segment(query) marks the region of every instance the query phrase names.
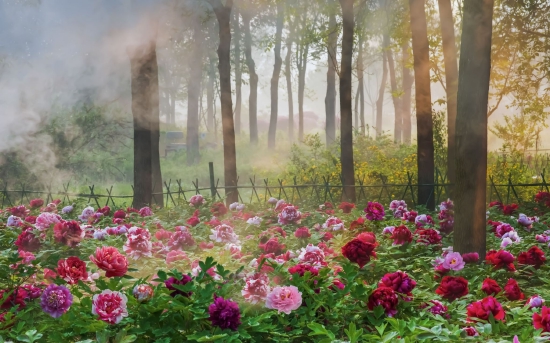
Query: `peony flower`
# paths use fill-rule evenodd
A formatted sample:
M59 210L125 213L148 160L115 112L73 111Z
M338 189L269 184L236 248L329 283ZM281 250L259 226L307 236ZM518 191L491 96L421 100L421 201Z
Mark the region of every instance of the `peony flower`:
M152 244L150 240L151 236L148 230L143 228L135 227L131 227L127 233L127 240L123 247L124 252L131 258L136 260L142 257L152 257Z
M371 257L376 257L374 250L376 248L376 244L368 243L356 238L354 238L343 246L341 250L343 255L347 258L352 262L357 263L361 268L370 261Z
M167 289L171 291L170 296L174 297L177 295L181 295L185 297L190 297L192 294L192 292L185 292L174 287L174 285L178 285L181 286L185 285L190 282L192 282L192 278L188 275L182 275L182 279L178 279L174 277L170 277L164 282Z
M73 301L73 297L69 290L64 286L60 285L50 284L44 291L41 296L41 300L40 305L43 311L47 313L54 318L58 318L62 315L68 311Z
M508 233L509 232L514 231L514 228L509 224L505 223L501 223L495 227L495 236L502 238L504 234Z
M477 263L479 260L479 255L477 252L473 252L471 253L466 253L462 254L462 257L465 263Z
M317 276L319 272L319 269L313 266L306 264L299 264L292 267L288 268L288 272L291 274L297 274L301 277L305 275L306 272L310 272L313 276Z
M493 265L495 269L504 268L508 269L508 271L516 271L515 267L513 263L515 258L512 254L506 251L502 250L497 251L492 250L487 253L486 258L486 262Z
M128 262L125 256L120 253L115 247L108 246L104 246L100 248L96 248L95 257L93 254L89 257L91 261L97 265L97 267L107 272L104 276L109 277L121 276L125 275L128 269Z
M543 332L550 332L550 308L543 306L540 314L538 313L534 313L532 317L533 321L533 325L535 329L542 329Z
M150 285L146 284L139 284L134 287L132 293L135 299L140 303L146 302L153 298L154 292L153 288Z
M545 301L543 298L537 295L533 295L527 300L527 304L531 307L529 308L535 308L542 307Z
M446 255L444 260L442 264L443 267L450 270L458 271L463 269L465 264L462 257L460 254L461 253L453 252Z
M64 214L68 214L72 212L74 208L74 206L70 205L63 207L61 211L63 215Z
M93 207L89 206L85 208L84 208L81 214L81 215L77 216L79 217L77 218L83 222L89 221L87 220L96 213Z
M393 232L390 238L393 239L393 245L401 245L412 242L412 234L410 230L404 225L399 225L401 226L396 227Z
M142 217L148 217L153 215L154 214L151 209L152 208L146 207L144 207L139 210L139 215Z
M531 265L538 269L545 263L546 259L544 253L538 246L533 246L525 252L521 252L518 256L518 263L526 265Z
M273 197L270 197L267 202L269 203L267 204L273 205L277 204L278 201L279 200Z
M375 244L377 243L375 234L372 232L363 232L356 236L356 238L363 241L367 243L371 243Z
M404 212L402 217L401 219L405 221L413 223L413 221L414 223L418 214L416 211L411 211L413 210L405 212Z
M367 219L373 221L381 221L384 219L385 213L384 208L380 203L376 202L368 202L367 206L364 210Z
M182 250L186 248L189 248L195 245L195 241L188 228L184 226L175 226L175 232L170 235L169 240L167 245L170 250Z
M479 319L483 320L488 321L490 313L492 314L495 320L503 321L505 317L505 313L500 303L496 299L491 296L486 297L481 300L476 301L467 306L467 313L468 321L475 322Z
M290 312L297 309L301 306L302 302L302 294L297 287L293 286L282 286L284 287L276 286L271 292L267 294L265 307L271 309L276 309L279 313L283 312L290 315Z
M72 256L66 259L59 259L57 266L57 274L68 283L72 285L77 284L79 280L84 281L88 279L88 274L86 270L86 263L76 256Z
M423 227L434 225L434 222L431 216L430 215L422 214L421 215L417 215L415 218L415 224L417 228L425 228Z
M216 202L218 203L214 203L211 208L210 211L213 215L217 217L225 215L227 212L228 211L226 206L222 203L220 202Z
M351 213L352 209L353 209L356 207L355 204L346 202L342 202L338 207L338 209L341 209L344 214L348 214Z
M323 250L318 247L311 244L307 244L306 248L302 248L298 258L300 262L308 264L315 266L321 266L326 265L326 262L324 261L325 257Z
M397 295L392 288L386 287L379 287L369 296L367 306L369 310L374 310L375 307L379 306L383 307L387 316L392 317L397 313L397 309L398 299Z
M251 225L260 226L263 219L257 216L253 216L255 217L250 218L247 220L247 224Z
M467 336L479 336L479 334L477 330L473 327L471 326L469 326L463 329L466 332Z
M233 228L231 226L224 224L223 224L216 226L212 231L211 229L212 234L208 237L215 242L222 243L239 243L239 241L238 237L234 232Z
M297 238L307 238L311 237L311 234L308 228L306 227L300 227L295 231L294 236Z
M272 237L274 238L270 238L267 242L263 244L259 244L259 248L260 248L265 251L264 252L268 254L272 253L274 254L278 254L282 253L285 248L285 244L279 243L278 237Z
M334 231L339 231L344 229L344 224L341 219L340 219L336 217L329 217L322 226L322 228L327 230Z
M392 212L393 212L394 218L401 218L403 215L407 210L407 205L405 201L403 200L392 200L389 207Z
M439 315L447 317L450 317L446 314L448 310L448 307L446 306L441 302L437 300L430 300L429 302L424 304L421 308L428 308L428 311L435 315Z
M487 294L488 295L496 295L502 291L501 287L500 287L496 281L490 278L486 278L483 282L481 290Z
M282 225L299 224L301 219L302 215L300 211L298 211L296 207L291 205L285 206L278 215L278 223Z
M511 301L520 300L524 299L524 294L522 293L516 280L512 278L510 278L504 288L504 293L507 298Z
M444 298L452 302L452 301L468 294L468 281L461 277L448 276L444 276L438 288L436 289L436 293L440 295Z
M24 206L26 205L21 205L19 206L15 206L7 209L13 216L20 217L25 217L31 212Z
M178 261L190 260L189 259L184 251L178 250L170 250L166 255L166 262L169 267L174 263Z
M230 329L236 331L241 324L240 318L241 316L239 307L237 303L230 300L227 300L221 297L216 297L215 295L214 301L209 307L208 312L209 310L210 317L209 318L213 326L216 326L222 329Z
M265 301L266 298L270 290L269 283L269 279L266 273L254 273L246 278L244 287L241 293L245 300L250 303L254 304Z
M387 226L389 227L385 227L382 231L382 234L391 235L392 235L395 229L395 227L393 226Z
M28 230L24 230L19 235L14 244L19 248L17 249L30 252L34 252L39 250L41 245L41 243L39 239L35 235L32 231Z
M440 236L438 231L434 229L427 229L419 228L413 233L419 236L416 242L419 243L427 245L433 245L441 243L441 241L442 237Z
M411 291L415 288L416 282L409 277L405 272L397 271L393 273L388 273L383 276L378 285L378 287L383 287L381 286L392 288L395 292L408 295L411 295Z
M503 214L507 215L511 215L517 210L518 206L517 204L508 204L510 205L506 205L502 206L502 210Z
M17 227L21 226L22 222L21 218L13 215L11 215L10 217L9 215L7 222L6 221L6 226L11 227Z
M73 248L77 246L85 236L85 232L77 221L61 221L56 223L54 227L54 237L56 242L66 245Z
M205 202L205 201L204 197L200 194L195 194L197 195L193 195L189 200L190 205L196 207L197 207L204 204Z
M92 302L92 314L98 315L99 319L109 324L118 324L123 318L128 316L127 307L127 297L123 293L106 289L102 291L102 293L94 295Z

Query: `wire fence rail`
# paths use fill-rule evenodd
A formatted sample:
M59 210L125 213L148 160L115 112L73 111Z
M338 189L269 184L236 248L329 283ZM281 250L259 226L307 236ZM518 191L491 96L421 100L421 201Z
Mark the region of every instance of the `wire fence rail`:
M187 201L191 195L201 194L221 201L225 196L226 191L237 189L241 203L265 203L272 197L290 202L319 204L329 201L333 203L340 202L344 191L341 179L328 176L318 176L308 183L299 183L297 176L286 179L257 179L254 175L244 184L226 188L214 176L212 163L210 163L209 183L200 186L198 178L191 182L192 187L186 187L181 179L163 181L163 190L153 190L152 199L162 196L165 207L175 207ZM88 203L98 206L118 206L132 203L133 195L114 195L113 187L100 187L94 184L86 186L86 191L73 191L70 187L70 181L66 184L62 184L62 190L54 190L51 185L42 186L40 190L30 190L22 183L18 185L20 189L11 189L6 182L0 190L1 206L13 206L27 203L34 198L43 198L47 203L59 198L62 204L72 204L77 198L86 199ZM357 175L355 187L358 205L370 201L376 201L386 204L395 199L403 199L414 206L427 204L418 204L416 194L418 187L429 187L431 191L430 199L434 197L436 204L448 198L450 184L446 181L446 176L436 169L435 184L417 184L412 174L407 173L407 183L391 184L387 182L387 177L379 174L377 184L368 184L366 175ZM542 190L550 191L543 171L540 177L541 182L525 183L513 183L510 176L507 183L495 183L493 177L489 175L487 187L487 201L499 201L503 203L515 202L520 203L532 199L535 191ZM135 188L131 184L132 193ZM526 200L525 194L531 198Z

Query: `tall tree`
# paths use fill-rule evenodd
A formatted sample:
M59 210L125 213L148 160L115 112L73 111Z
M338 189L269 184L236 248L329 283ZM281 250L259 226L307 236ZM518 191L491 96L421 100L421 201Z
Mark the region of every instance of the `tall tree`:
M237 176L235 136L232 108L231 79L230 53L231 43L231 31L230 26L231 16L231 12L233 5L233 0L226 0L224 5L220 0L207 0L211 5L216 15L218 22L219 34L218 58L219 62L218 66L220 81L220 88L222 119L223 144L224 156L224 178L226 194L226 202L229 204L238 201Z
M292 144L294 140L294 106L293 102L292 81L292 77L291 70L292 66L291 62L293 39L293 26L289 16L288 24L289 28L289 32L286 41L285 71L286 87L287 89L288 107L289 118L288 129L289 140Z
M269 129L268 136L268 148L271 149L275 148L278 113L278 97L279 79L282 65L281 50L282 33L284 22L284 5L282 0L277 0L277 10L276 33L274 53L275 55L275 60L273 73L271 81L271 108Z
M407 40L402 45L402 80L403 92L401 110L402 108L402 139L404 144L411 145L411 134L412 130L411 119L411 108L412 90L412 86L414 82L414 78L411 74L409 67L407 65L409 58L409 45Z
M337 58L336 54L338 33L335 10L332 1L328 5L329 15L329 21L327 45L327 87L325 99L326 123L326 142L327 146L332 145L336 138L336 84L336 72Z
M243 25L245 48L245 55L250 79L249 82L250 87L249 100L249 119L250 141L253 144L257 144L258 140L257 113L257 99L258 77L255 68L255 63L252 57L252 38L250 26L252 15L251 8L245 9L244 7L241 11L241 15L243 20Z
M386 35L384 35L383 41L382 62L382 78L378 96L376 103L376 136L378 137L382 135L383 131L382 127L383 113L384 97L387 80L388 71L387 66L387 59L385 51L389 42L389 37Z
M241 119L242 97L242 79L241 56L241 38L240 17L237 6L235 6L234 17L234 54L235 76L235 102L236 100L234 117L235 125L235 132L238 136L241 132Z
M298 108L299 112L298 125L298 139L300 142L303 141L304 131L304 112L303 108L304 102L305 84L305 80L307 68L307 62L309 54L309 50L310 44L308 34L309 34L306 20L305 16L308 15L305 13L301 15L305 17L300 19L302 22L302 32L299 40L297 46L297 56L296 60L298 72Z
M199 101L201 90L203 55L202 43L204 39L202 31L202 22L200 14L197 8L196 12L191 14L191 20L193 33L192 42L192 50L190 58L188 60L188 68L187 91L188 98L187 104L188 108L186 145L187 151L187 165L193 165L199 163Z
M486 250L486 187L487 165L487 112L491 66L491 38L492 32L493 0L465 0L463 10L463 24L461 42L456 125L456 188L461 190L455 194L454 250L461 253L472 252L477 252L483 262Z
M415 94L417 126L417 158L418 180L418 203L425 205L430 209L433 209L435 205L435 198L433 193L434 187L434 156L433 129L432 108L431 103L429 45L427 33L427 29L425 9L425 0L409 0L412 41L414 64Z
M357 64L358 90L359 112L360 131L362 136L365 136L365 128L366 130L365 121L365 107L364 84L364 66L363 55L364 45L363 47L364 41L364 37L363 33L360 33L359 43L358 58Z
M214 87L216 75L215 77L215 61L214 57L209 57L209 68L208 72L207 93L207 124L208 132L215 134L214 129L215 124L214 123L215 118L214 117L214 107L215 109L214 95L215 87Z
M343 27L342 48L342 52L340 74L340 99L341 125L341 154L342 176L343 189L342 200L345 201L355 202L356 198L354 172L353 145L353 133L352 92L352 64L354 32L354 13L353 4L354 0L340 0L340 4L342 9Z
M391 48L387 48L385 52L389 70L391 91L392 99L394 107L395 116L394 127L394 141L397 143L401 143L402 112L401 108L402 102L398 93L397 82L396 78L395 65L393 54Z
M456 160L455 153L455 127L457 107L458 74L457 57L457 53L451 2L450 0L438 0L440 21L442 36L443 53L444 57L446 85L448 132L447 171L447 178L451 184L450 189L453 196L453 186L455 179L455 164Z

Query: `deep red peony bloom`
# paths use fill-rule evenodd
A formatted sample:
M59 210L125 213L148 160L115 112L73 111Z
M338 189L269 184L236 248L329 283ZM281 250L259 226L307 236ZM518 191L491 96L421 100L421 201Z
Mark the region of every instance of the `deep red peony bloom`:
M88 274L86 270L86 265L84 261L74 256L72 256L66 259L61 259L58 261L57 274L62 278L68 283L73 285L78 283L79 280L85 281L88 277Z
M376 257L374 250L376 248L376 244L365 242L355 237L354 239L345 244L342 248L342 254L352 262L357 263L361 268L370 261L371 257Z
M297 238L307 238L311 237L311 233L310 233L308 228L306 227L300 227L295 231L294 236Z
M542 329L544 333L545 332L550 332L550 308L545 306L543 306L540 314L538 313L534 313L532 317L533 321L533 325L535 329Z
M100 248L96 248L95 257L93 254L89 257L91 261L97 265L97 267L105 271L106 271L105 277L112 277L121 276L125 275L128 269L128 263L127 258L118 251L116 247L105 246Z
M495 320L504 320L505 316L505 313L500 303L496 299L491 296L489 296L483 299L472 303L467 307L467 311L468 321L473 322L477 321L475 319L487 320L489 319L489 315L492 314Z
M504 288L504 293L507 298L511 301L520 300L524 299L524 295L521 291L519 286L516 280L512 278L510 278Z
M397 271L398 272L388 273L384 275L378 285L380 287L382 286L392 288L395 292L408 295L411 295L411 291L415 288L416 282L408 276L405 272Z
M276 255L282 253L285 248L285 244L279 243L278 238L279 237L272 237L274 238L270 238L267 242L263 244L259 244L259 248L261 248L267 254L272 253Z
M493 265L495 269L504 268L508 269L508 271L516 271L515 267L513 263L515 259L513 255L507 251L501 250L498 251L492 250L487 253L486 258L486 262Z
M535 201L541 204L543 204L547 207L550 207L550 193L548 192L541 191L537 193L535 197Z
M363 242L375 244L377 243L375 234L371 232L364 232L355 237Z
M468 281L461 277L448 276L444 276L439 287L436 289L436 293L440 295L444 298L450 301L454 301L455 299L459 298L468 294Z
M546 259L544 253L540 248L536 246L532 246L527 252L521 252L518 256L518 263L526 265L531 265L538 269L545 263Z
M401 225L397 227L396 227L393 232L390 238L394 240L393 244L396 245L403 245L403 244L412 242L412 233L405 225Z
M481 290L487 294L488 295L495 295L501 292L502 290L501 288L496 281L490 278L486 278L483 282Z
M462 254L462 257L465 263L477 263L479 260L479 254L476 252L472 252L470 253L466 253Z
M109 216L109 215L111 211L110 207L108 206L104 206L103 208L100 208L96 211L99 213L101 213L105 216Z
M15 243L14 243L19 249L20 250L32 252L38 251L41 245L40 240L29 230L24 230L19 235Z
M210 317L209 318L213 326L221 327L219 328L224 329L230 329L236 331L241 324L240 316L241 316L239 307L237 303L230 300L227 300L221 297L216 297L215 295L214 301L209 307L208 309Z
M353 229L364 227L365 219L363 217L359 217L358 219L351 222L350 226L350 230L355 230Z
M85 231L81 228L79 222L72 220L74 221L62 221L55 224L54 229L54 233L55 241L69 246L70 247L76 247L80 242L85 235Z
M125 219L127 215L125 211L121 209L118 210L114 213L113 218L124 219Z
M413 233L417 235L418 235L417 243L423 243L421 244L431 245L438 244L440 243L442 238L436 230L432 229L427 229L419 228Z
M228 211L226 206L222 203L220 202L216 202L218 203L214 203L211 208L210 211L216 217L225 215Z
M338 208L342 210L343 212L343 213L347 214L351 213L352 209L356 207L355 204L346 202L342 202L339 206Z
M511 215L517 210L518 206L518 205L514 203L515 204L504 205L502 208L502 210L503 214L507 215Z
M16 206L6 209L14 216L16 216L22 218L26 217L29 213L30 211L24 206L26 205L19 205L21 206Z
M326 242L330 240L335 237L329 232L325 232L321 238L321 240Z
M2 304L1 303L0 309L7 310L17 306L19 311L26 307L25 300L29 298L28 292L22 287L18 287L15 291L11 292L9 296L8 295ZM0 299L3 299L6 293L10 293L10 290L0 290Z
M319 272L319 269L315 267L308 264L299 264L292 267L288 268L288 272L291 274L299 274L300 277L304 276L305 272L310 272L313 276L317 276Z
M371 310L378 306L382 306L384 309L387 316L392 317L397 313L398 296L397 295L392 288L386 287L379 287L369 296L368 300L367 307Z
M377 202L368 202L367 206L364 210L367 219L373 221L379 221L383 220L385 215L385 211L383 205Z
M495 207L499 209L502 209L503 208L503 204L501 202L497 201L492 201L494 202L490 202L489 207L490 208Z
M30 200L30 207L34 209L39 208L44 205L44 200L39 198L35 199Z
M196 216L193 216L188 219L187 220L186 222L189 226L194 227L200 223L200 219Z

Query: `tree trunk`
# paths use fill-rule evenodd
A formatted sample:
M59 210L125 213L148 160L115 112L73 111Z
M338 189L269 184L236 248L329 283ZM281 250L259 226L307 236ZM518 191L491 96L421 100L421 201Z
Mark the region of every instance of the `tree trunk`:
M455 181L456 156L455 155L456 150L455 139L455 129L457 106L458 74L457 55L452 8L450 0L438 0L440 17L440 21L442 33L442 40L445 69L447 101L448 138L447 161L447 178L451 185L449 188L451 198L453 195L453 185Z
M388 63L391 89L395 115L394 130L394 141L399 144L401 141L401 128L402 124L401 105L401 100L398 95L397 83L396 79L395 66L392 50L387 48L386 53Z
M429 44L427 34L427 28L425 12L424 0L409 0L411 23L413 54L414 62L415 88L416 113L417 121L417 149L418 187L418 204L426 205L428 209L433 210L435 205L434 192L434 156L433 133L433 123L431 102L430 77Z
M354 99L354 108L353 112L354 114L354 126L355 130L358 130L359 122L359 91L360 93L359 87L357 87Z
M240 136L241 130L241 119L242 97L242 79L241 56L241 33L239 12L237 7L235 7L234 20L234 50L235 78L235 86L236 90L235 93L236 99L234 119L235 121L235 134Z
M258 140L257 115L257 99L258 77L255 70L255 63L252 57L252 38L250 28L251 14L242 12L243 24L243 28L245 39L245 50L246 62L248 67L250 79L249 110L249 120L250 140L251 144L257 144Z
M187 149L187 165L193 165L198 163L200 158L199 151L199 98L201 90L202 72L202 50L203 36L200 20L195 19L193 22L193 43L192 54L188 61L188 71L187 88L188 98L187 135L186 139ZM194 14L196 15L198 19L198 14Z
M465 0L463 10L463 25L461 43L457 105L456 130L456 188L461 190L455 194L454 250L461 253L472 252L478 252L481 261L485 260L486 246L486 191L487 157L487 113L491 60L491 44L493 5L493 0Z
M219 62L218 67L220 78L220 86L222 121L223 142L224 158L224 173L226 197L226 203L230 204L234 202L238 202L237 175L235 139L235 135L232 108L231 79L230 53L231 43L231 34L230 25L231 11L233 4L233 0L226 0L225 5L222 4L221 0L209 0L215 12L219 25L219 39L218 56Z
M336 102L336 74L335 67L337 63L337 55L336 57L338 33L336 19L336 15L332 9L329 18L329 32L327 44L327 88L325 100L326 118L326 143L328 147L333 144L336 138L336 118L335 114L336 112L335 108Z
M365 136L365 113L364 82L364 75L363 52L363 35L361 34L359 41L359 46L357 67L358 71L357 70L358 76L358 87L359 109L360 131L362 136Z
M275 149L276 139L276 134L278 115L278 95L279 79L282 65L281 52L281 40L284 21L284 7L282 1L277 1L277 12L276 35L274 52L275 56L275 60L273 73L271 81L271 106L270 121L268 135L268 149Z
M403 86L402 107L402 133L403 143L409 145L411 144L411 134L412 130L411 119L411 111L412 89L412 84L414 83L414 79L411 74L410 70L407 66L407 62L409 58L408 47L408 42L405 42L402 46L402 54L403 58L402 65L402 72L403 78L402 82Z
M354 23L353 0L339 0L342 8L343 24L342 51L340 75L340 101L341 123L341 152L342 180L343 184L342 201L356 202L354 172L353 147L353 130L352 121L353 117L352 110L352 67L353 45Z
M294 117L292 85L291 66L292 42L292 31L287 38L286 45L287 52L285 58L285 73L287 93L288 103L288 109L289 117L288 128L289 142L292 143L294 142Z
M387 61L385 51L382 54L383 62L383 68L382 79L379 91L378 98L376 102L376 136L379 137L383 134L382 124L383 114L383 108L385 89L387 81L387 76L388 72L387 67ZM384 43L384 50L386 46Z
M175 109L176 101L176 95L177 91L176 90L172 90L174 91L171 91L170 96L171 101L170 104L170 124L175 125L176 123Z
M305 86L305 80L308 54L309 50L309 43L303 41L302 37L299 48L299 52L297 61L298 75L298 95L299 117L298 139L301 143L303 141L304 133L304 113L303 109Z
M215 72L214 58L209 58L209 71L208 75L207 94L207 122L208 132L212 134L214 131L214 105L215 107L214 98L214 94Z

